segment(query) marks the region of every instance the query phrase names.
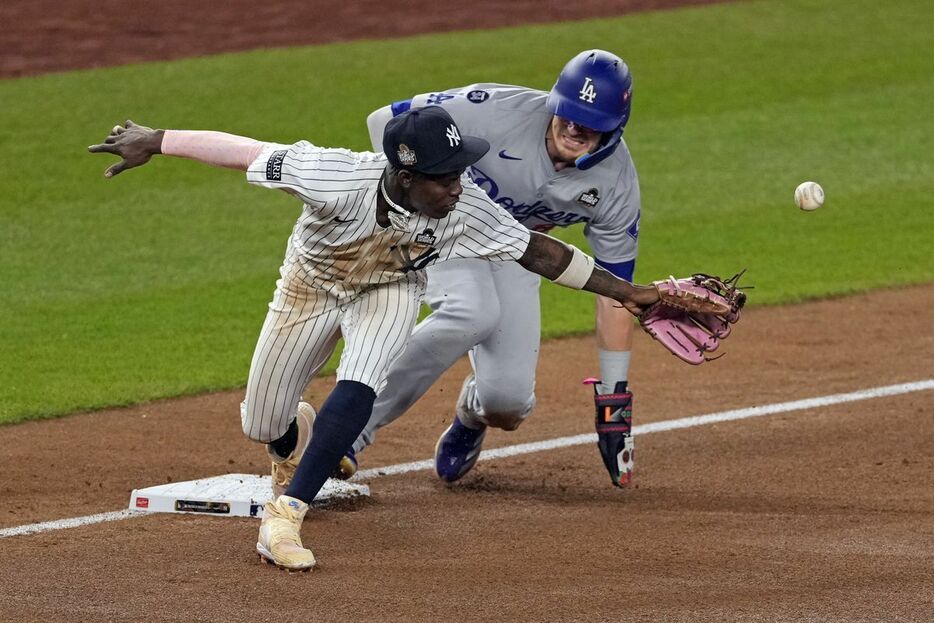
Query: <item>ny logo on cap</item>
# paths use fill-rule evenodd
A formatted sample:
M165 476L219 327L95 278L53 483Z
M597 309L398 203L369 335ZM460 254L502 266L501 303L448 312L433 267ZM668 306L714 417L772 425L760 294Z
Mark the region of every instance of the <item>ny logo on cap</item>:
M446 137L448 138L450 147L453 147L457 145L461 142L461 138L458 131L457 127L452 123L446 130Z
M397 153L399 160L403 166L413 166L417 161L415 152L404 143L399 145Z
M585 77L585 81L583 86L581 90L579 91L580 95L580 99L589 103L593 103L595 98L597 94L592 81L590 77Z

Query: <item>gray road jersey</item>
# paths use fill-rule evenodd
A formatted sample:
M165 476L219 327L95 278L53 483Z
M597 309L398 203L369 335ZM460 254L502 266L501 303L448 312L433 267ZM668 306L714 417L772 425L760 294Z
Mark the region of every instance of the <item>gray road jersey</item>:
M416 213L410 218L406 232L380 226L376 220L376 200L379 180L387 162L383 154L324 148L302 141L291 145L269 144L247 170L247 181L265 187L283 189L304 201L304 207L290 238L290 248L299 255L301 263L313 286L330 292L339 298L349 297L376 285L408 278L421 279L425 268L436 261L465 258L483 258L496 261L518 260L528 247L529 233L465 176L463 192L454 211L444 219L435 219Z
M640 211L640 194L636 171L627 146L622 143L611 156L591 169L584 171L571 167L556 172L546 152L544 137L552 115L545 106L548 93L522 87L486 83L415 96L411 106L441 105L451 114L463 134L485 138L492 148L469 172L474 181L495 201L531 230L543 231L584 222L586 236L595 256L604 262L617 263L636 259Z

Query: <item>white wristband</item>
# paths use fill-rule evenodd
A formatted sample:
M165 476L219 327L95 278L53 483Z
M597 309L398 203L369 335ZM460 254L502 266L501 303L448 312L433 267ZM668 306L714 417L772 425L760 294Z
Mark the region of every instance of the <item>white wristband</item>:
M570 246L572 253L571 261L563 272L553 280L554 283L574 289L582 289L590 279L594 269L594 260L591 256L587 255L575 246Z

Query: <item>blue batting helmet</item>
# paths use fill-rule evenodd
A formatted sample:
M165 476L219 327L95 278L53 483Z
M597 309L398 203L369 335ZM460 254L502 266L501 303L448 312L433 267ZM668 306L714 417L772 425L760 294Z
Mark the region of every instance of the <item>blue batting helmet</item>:
M578 168L584 170L592 167L611 155L619 145L623 131L630 117L632 94L632 78L627 65L621 58L607 51L595 49L582 52L569 61L562 70L546 101L546 106L553 114L575 123L604 133L600 146L595 152L579 157L575 163Z
M580 53L565 65L547 99L547 107L553 114L583 126L602 132L610 132L625 127L631 112L632 79L628 66L621 58L609 52L601 50L589 50Z

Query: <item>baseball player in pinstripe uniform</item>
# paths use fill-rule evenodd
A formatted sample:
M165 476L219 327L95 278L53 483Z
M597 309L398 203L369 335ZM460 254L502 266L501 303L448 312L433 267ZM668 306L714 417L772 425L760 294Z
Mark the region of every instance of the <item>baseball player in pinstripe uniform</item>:
M523 267L569 287L599 293L617 300L633 314L640 314L661 298L653 286L635 286L600 268L583 252L546 236L528 231L463 174L490 149L486 140L464 135L443 107L431 106L402 112L385 126L382 145L385 154L321 148L304 141L285 146L218 132L155 130L131 123L115 127L103 143L89 147L92 152L113 153L122 159L105 172L106 178L146 163L155 154L166 154L244 171L250 183L284 190L302 200L304 207L289 239L286 255L253 357L241 415L243 430L250 438L268 444L279 494L266 505L256 548L262 558L284 569L305 570L315 566L315 557L301 542L300 526L310 503L369 420L376 396L383 390L390 365L398 358L412 330L426 285L425 270L432 263L469 258L516 262ZM302 391L331 355L340 334L346 340L335 387L317 412L300 401Z
M582 222L598 265L631 282L636 258L640 213L640 195L636 169L621 135L630 115L632 81L627 65L617 56L599 49L580 52L565 66L551 92L497 84L477 84L441 92L422 94L375 111L367 119L372 141L378 145L386 122L411 106L441 105L465 132L488 140L492 149L467 170L475 183L522 224L537 233ZM512 263L489 263L466 258L430 267L428 301L434 312L418 325L402 356L390 370L388 385L375 404L373 417L353 448L356 453L373 441L376 430L400 416L462 355L469 351L474 372L465 381L455 408L456 416L436 447L436 472L443 481L456 481L475 465L487 426L514 431L532 411L540 328L539 277ZM597 387L601 394L614 394L623 412L630 413L632 397L627 387L633 319L611 299L597 295L596 333L603 384ZM632 438L627 436L626 464L610 472L616 485L627 484L632 471Z

